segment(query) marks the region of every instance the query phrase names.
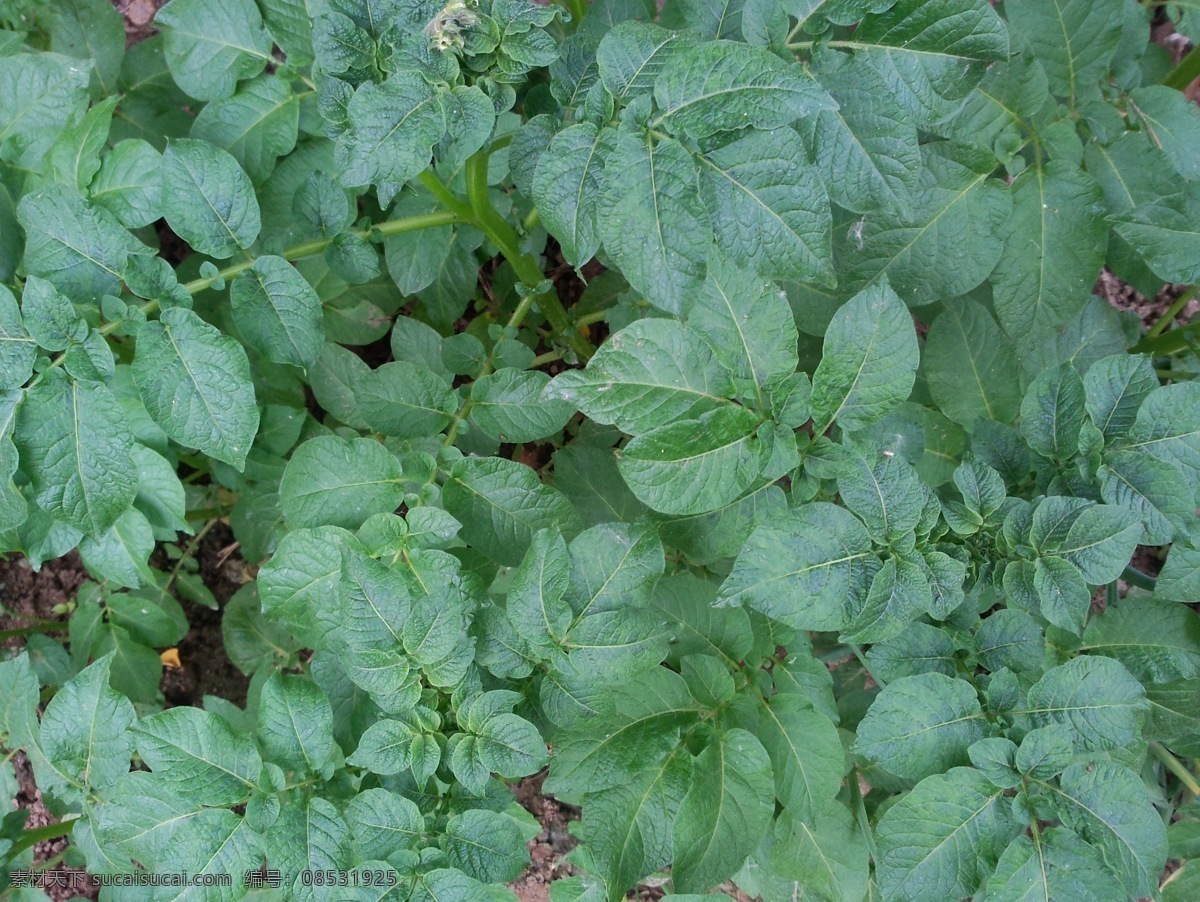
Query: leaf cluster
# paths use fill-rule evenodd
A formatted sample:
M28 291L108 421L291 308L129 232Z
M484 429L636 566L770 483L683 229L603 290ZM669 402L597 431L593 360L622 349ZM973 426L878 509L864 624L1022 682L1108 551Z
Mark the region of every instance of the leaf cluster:
M1150 11L1130 0L767 0L608 0L547 6L511 0L171 0L156 16L158 34L127 49L120 16L106 0L0 4L0 548L38 566L77 550L88 575L61 637L50 623L23 629L25 651L0 663L0 733L30 760L42 797L71 834L69 860L97 873L231 873L234 887L133 888L119 898L327 899L332 874L341 900L507 900L541 826L513 800L513 782L544 772L544 791L581 809L569 877L551 886L553 902L616 900L649 879L684 901L729 882L758 899L1187 899L1196 897L1200 670L1200 392L1192 327L1144 326L1091 293L1103 266L1143 293L1200 281L1200 111L1172 86L1169 58L1149 41ZM249 682L244 705L213 696L167 708L160 681L195 604L220 607L225 652ZM249 576L223 605L204 584L198 554L217 526L231 530ZM16 817L0 826L0 846L11 866L28 865L34 840ZM263 866L284 876L274 896L246 884ZM1196 37L1196 4L1176 1L1166 11ZM0 769L0 791L18 792L11 762Z

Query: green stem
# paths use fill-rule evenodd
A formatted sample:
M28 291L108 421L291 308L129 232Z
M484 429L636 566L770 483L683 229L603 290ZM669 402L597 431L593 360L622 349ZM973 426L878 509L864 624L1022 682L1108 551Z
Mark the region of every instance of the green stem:
M1188 54L1163 80L1163 85L1183 92L1200 74L1200 45L1196 45Z
M0 640L22 637L37 633L45 633L63 629L67 626L66 621L52 621L44 623L10 630L0 631Z
M536 369L561 359L563 353L559 350L553 350L537 356L529 364L529 369Z
M473 399L469 397L451 421L444 440L443 445L447 447L452 445L462 424L468 417L473 407ZM523 297L505 325L505 330L515 330L520 326L534 302L535 298L532 293ZM496 347L495 344L476 375L475 381L491 373L494 365L494 356Z
M1150 754L1159 760L1172 774L1176 776L1189 792L1195 795L1200 795L1200 784L1195 776L1168 750L1157 742L1150 742L1149 747Z
M1136 569L1131 566L1126 566L1121 575L1121 579L1124 579L1129 585L1149 591L1153 592L1155 590L1156 582L1155 578L1149 576Z
M871 670L867 662L864 654L860 646L856 644L847 644L847 646L853 653L858 660L863 669L872 680L881 689L886 688L886 682L877 677Z
M851 771L849 777L849 786L856 819L861 833L867 845L870 856L873 860L877 858L873 834L867 813L858 778L858 770L856 766Z
M1141 340L1131 349L1131 353L1140 354L1149 354L1156 357L1167 356L1173 353L1189 348L1196 337L1196 332L1200 331L1200 321L1193 321L1184 326L1169 330L1152 338L1148 337Z
M373 235L387 236L453 224L459 220L461 211L440 211L373 224L369 229L350 230L350 233L367 241ZM221 270L213 276L194 280L184 286L189 293L194 295L218 282L225 281L252 267L254 260L238 263ZM333 242L332 236L298 244L284 250L280 255L291 262L321 253Z
M488 154L482 151L473 155L466 163L467 191L471 209L476 220L485 233L499 248L512 267L520 281L532 292L547 280L537 261L529 254L523 253L519 247L519 239L514 229L497 213L488 196L487 173ZM535 300L540 310L558 334L584 362L592 356L594 349L588 340L571 322L566 311L553 288L535 294Z
M1183 309L1196 296L1196 286L1191 286L1185 291L1179 297L1147 333L1146 339L1153 339L1168 329L1174 322L1176 318Z

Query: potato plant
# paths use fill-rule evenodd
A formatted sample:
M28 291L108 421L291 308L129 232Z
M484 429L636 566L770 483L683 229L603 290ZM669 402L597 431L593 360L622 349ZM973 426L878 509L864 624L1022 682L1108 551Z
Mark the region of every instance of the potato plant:
M229 874L229 886L108 886L102 900L509 900L539 825L514 802L512 784L547 769L542 790L583 812L554 902L613 902L649 879L683 902L720 887L763 900L1200 899L1200 670L1199 389L1194 327L1175 323L1200 275L1200 111L1180 92L1200 69L1195 53L1177 69L1149 32L1157 11L1200 40L1196 3L1095 0L617 0L172 0L156 14L156 35L127 47L121 17L106 0L4 1L0 51L0 549L38 566L77 550L90 576L65 621L19 629L26 647L0 663L6 799L15 796L11 757L23 752L58 823L24 832L19 811L0 826L8 869L29 868L35 841L70 835L66 860L99 875ZM245 706L213 696L166 708L160 656L189 631L184 603L217 605L196 567L197 548L216 522L228 523L253 577L222 609L227 654L250 679ZM1147 296L1173 282L1172 308L1148 327L1091 293L1103 266Z

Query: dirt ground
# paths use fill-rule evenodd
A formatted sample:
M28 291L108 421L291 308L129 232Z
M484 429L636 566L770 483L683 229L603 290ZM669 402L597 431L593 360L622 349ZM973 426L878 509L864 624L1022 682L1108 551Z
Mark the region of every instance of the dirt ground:
M247 680L226 657L221 631L221 612L184 601L191 629L178 648L183 667L166 669L161 687L168 705L199 704L205 694L219 695L237 703L244 703ZM65 637L66 619L54 609L69 602L87 577L77 553L73 552L61 560L47 562L37 574L21 559L0 559L0 631L22 630L39 621L61 621L62 627L49 633ZM521 781L513 788L517 800L542 824L543 830L529 845L532 866L511 886L522 902L547 902L551 882L573 874L572 866L563 858L575 844L568 825L579 817L578 810L541 793L542 774ZM249 579L245 562L238 556L229 528L220 523L206 535L196 551L205 582L222 607L237 589ZM1135 311L1144 324L1154 323L1179 296L1180 287L1168 285L1153 298L1144 297L1106 270L1096 282L1095 292L1119 309ZM28 828L54 823L33 782L31 770L23 755L13 757L20 789L16 805L29 811ZM130 45L153 33L153 14L166 0L112 0L124 16ZM1153 36L1178 58L1187 50L1186 43L1160 23ZM1159 549L1140 549L1134 565L1150 575L1157 575L1162 555ZM66 845L65 838L39 844L35 849L36 862L56 862ZM46 890L52 899L97 898L81 881L68 888ZM661 889L642 887L629 898L647 900L662 898ZM1182 322L1200 312L1200 300L1194 300L1179 314ZM4 638L6 648L19 647L24 640L17 635ZM578 290L578 286L564 284L562 294L569 300ZM564 280L574 279L569 267L561 267L557 275ZM1199 82L1187 92L1194 99L1200 96ZM730 887L727 893L746 900Z

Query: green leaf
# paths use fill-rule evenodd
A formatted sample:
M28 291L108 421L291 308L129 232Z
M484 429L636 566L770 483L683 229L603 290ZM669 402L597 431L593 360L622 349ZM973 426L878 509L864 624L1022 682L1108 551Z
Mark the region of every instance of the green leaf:
M339 139L336 150L338 174L343 184L354 187L387 182L404 183L418 175L430 162L433 147L441 138L446 129L445 116L438 91L414 72L403 71L380 83L369 81L360 86L351 98L347 111L351 127Z
M1125 434L1134 423L1138 410L1145 399L1159 384L1151 363L1146 357L1122 354L1102 358L1091 365L1084 375L1087 409L1094 424L1109 440Z
M912 901L969 897L986 881L1006 844L1023 828L1015 823L1004 789L993 785L974 768L954 768L945 774L928 777L884 813L877 827L876 875L883 898Z
M634 439L619 452L618 467L624 480L637 498L655 510L671 514L695 514L717 509L737 499L754 485L762 469L761 440L756 436L760 418L746 408L722 407L705 414L694 420L682 420L657 428Z
M344 815L353 837L356 850L364 860L383 859L405 850L415 850L422 841L424 830L423 819L416 805L400 794L380 788L372 788L355 795L348 803Z
M654 668L640 678L637 685L628 684L612 687L612 712L606 719L610 726L604 731L595 730L595 721L585 719L579 725L556 735L554 762L544 785L546 792L557 793L595 792L628 783L634 775L660 762L677 746L680 727L698 721L698 708L681 676L664 668Z
M215 714L195 708L177 707L146 718L133 727L140 756L155 774L159 783L187 800L213 806L234 804L251 793L262 769L262 762L252 740L246 735L235 733L225 720Z
M1085 389L1083 381L1078 372L1067 363L1042 372L1029 387L1020 407L1021 418L1020 429L1023 436L1033 450L1047 457L1062 461L1069 460L1078 453L1080 432L1086 420Z
M324 693L308 677L282 675L274 672L264 685L259 703L257 733L267 758L287 770L300 774L311 774L329 779L339 755L333 736L333 710Z
M37 343L30 335L22 321L22 313L14 296L7 288L0 286L0 374L0 385L5 389L19 389L33 373L33 365L37 355Z
M1106 76L1109 62L1120 41L1123 17L1122 0L1101 0L1095 3L1084 0L1011 0L1006 6L1010 27L1028 43L1046 71L1051 89L1056 95L1069 99L1073 107L1078 99L1098 95L1097 84Z
M562 400L554 400L542 394L550 381L550 377L540 372L506 367L476 380L472 387L472 416L477 425L487 434L501 442L529 442L550 437L561 431L574 411L574 405Z
M1107 242L1107 227L1098 212L1102 194L1096 181L1065 160L1054 160L1041 167L1032 167L1020 175L1012 185L1013 214L1003 232L1006 246L992 275L995 311L1000 324L1013 339L1029 335L1040 335L1063 324L1084 307L1104 259Z
M396 361L362 373L354 382L353 388L357 390L356 400L368 425L383 434L403 438L419 438L435 435L447 426L458 407L458 400L444 380L419 365L403 361Z
M147 563L155 546L153 531L145 516L137 510L130 509L122 513L115 523L102 533L94 538L85 537L79 546L80 553L90 573L98 577L107 580L116 587L135 587L151 582L153 578Z
M1200 166L1192 150L1194 143L1200 136L1200 114L1180 91L1163 85L1149 85L1131 90L1129 97L1130 107L1140 120L1152 146L1161 150L1178 173L1188 180L1200 179Z
M154 26L166 33L165 58L175 80L188 94L200 100L216 100L233 95L239 81L258 75L271 60L272 41L264 27L258 9L252 0L232 0L218 4L205 0L172 0L155 15Z
M194 122L189 136L207 141L231 154L255 183L261 183L271 174L278 158L290 153L295 146L298 133L299 103L289 84L281 78L265 75L248 83L231 97L212 101L204 107Z
M412 763L412 744L418 733L407 723L399 720L381 719L373 723L364 734L355 752L349 756L346 763L383 775L393 775L408 769Z
M839 42L863 57L885 77L890 91L918 121L937 119L951 112L991 63L1006 59L1010 53L1007 30L999 17L985 0L901 0L884 13L866 16L848 41Z
M1107 503L1125 509L1130 516L1141 519L1143 530L1137 543L1154 546L1168 544L1177 535L1186 536L1193 532L1196 521L1195 493L1176 466L1137 452L1117 451L1107 455L1098 473L1102 496Z
M845 239L846 259L854 260L844 280L851 286L863 286L883 276L905 303L916 306L963 295L979 286L994 269L1003 249L1003 233L1013 209L1008 189L990 176L994 164L991 153L983 157L945 142L923 146L921 171L906 195L907 210L900 216L866 216L852 226Z
M470 809L448 820L441 842L442 847L452 864L470 876L485 883L501 883L516 879L529 864L529 855L525 848L517 823L503 813L478 809Z
M259 416L256 406L248 359L240 345L188 309L174 308L164 311L157 322L146 323L139 331L132 371L139 393L148 413L172 440L188 448L195 448L240 470L243 466L257 430Z
M319 879L313 875L320 874L338 882L339 872L343 872L351 865L350 831L336 807L324 799L315 797L301 803L283 806L279 818L263 838L267 859L285 875L289 888L288 897L303 902L314 902L323 897L324 891L319 886L305 886L306 882L316 884Z
M464 540L497 562L514 566L520 562L538 530L555 527L572 536L579 528L578 517L565 497L551 487L542 484L533 470L520 464L500 458L461 460L452 467L450 479L443 487L442 500L448 512L463 524L461 535Z
M1155 598L1165 601L1182 602L1188 603L1194 598L1200 596L1200 552L1190 544L1177 541L1172 546L1155 585Z
M173 230L200 252L219 259L225 259L250 246L258 236L261 227L260 210L249 178L231 154L205 141L181 138L171 142L163 156L161 180L171 188L162 195L163 213Z
M930 611L940 615L946 612L935 607L930 579L917 561L895 558L884 562L872 580L865 600L849 626L844 632L846 639L857 642L879 642L892 638L923 613ZM950 585L946 606L950 611L962 601L962 564L948 581Z
M585 531L573 540L569 545L570 581L564 597L575 612L576 623L586 615L648 605L650 591L665 567L664 551L656 529L649 525L604 524Z
M651 90L657 77L675 50L680 34L649 23L633 21L619 23L605 33L596 51L596 61L601 81L616 100L624 100Z
M1063 724L1072 730L1078 748L1089 752L1124 748L1138 741L1143 715L1147 708L1144 689L1121 664L1111 658L1084 655L1049 670L1028 692L1025 715L1034 727Z
M888 684L872 704L858 729L856 750L888 771L906 779L919 780L968 761L967 748L986 734L983 716L975 690L966 681L949 678L936 672L902 678Z
M836 421L844 431L853 431L869 425L884 417L908 397L914 383L919 355L914 327L906 307L884 281L864 290L835 313L826 333L822 359L814 374L811 401L815 434L822 434Z
M87 327L69 300L57 291L52 284L35 276L29 276L21 300L21 312L25 326L38 346L53 351L63 351L73 342L81 341L87 335Z
M869 862L867 846L862 833L845 806L833 802L810 818L802 820L786 811L781 814L775 828L774 844L771 851L771 865L777 873L817 894L818 898L832 902L836 900L865 898L869 880Z
M870 538L859 520L843 509L820 501L793 509L780 519L760 524L747 540L719 594L720 603L746 605L791 627L812 630L837 630L849 625L854 605L865 595L870 563L874 558Z
M1194 475L1200 471L1200 385L1189 383L1178 383L1156 389L1146 399L1138 410L1134 424L1128 435L1132 449L1144 451L1163 461L1176 464L1186 473Z
M94 792L104 792L129 770L129 760L134 750L134 741L128 730L136 720L133 704L109 687L111 657L105 655L61 687L47 706L42 717L40 736L43 753L57 771L68 776ZM65 799L78 802L83 800L83 793L71 792Z
M776 798L797 818L808 821L829 806L840 788L845 769L843 748L835 726L825 715L814 710L806 697L796 694L782 693L770 698L755 696L756 710L759 716L756 733L769 757L773 768Z
M596 866L592 871L603 878L613 892L619 892L672 861L671 827L690 783L693 762L687 752L678 748L657 764L639 772L626 782L586 796L583 818L589 854Z
M985 899L1001 902L1021 902L1025 900L1070 898L1076 900L1093 902L1125 896L1124 890L1115 876L1107 867L1099 851L1068 830L1060 827L1051 827L1031 835L1018 837L1003 853L992 877L988 880Z
M787 65L767 50L729 41L708 41L689 44L672 53L655 82L654 97L661 112L657 120L676 132L702 139L721 131L733 131L749 126L762 129L782 128L819 111L835 109L837 105L803 67Z
M773 792L770 761L760 742L743 729L731 729L717 734L709 745L694 759L692 781L675 818L672 834L674 853L672 873L675 888L684 892L701 892L730 877L760 842L770 821L773 805Z
M681 418L698 415L722 405L733 389L728 374L719 366L711 348L697 335L672 320L649 318L636 321L605 341L583 370L571 370L555 378L546 391L546 397L574 402L588 417L636 435Z
M709 212L716 243L732 259L771 278L797 280L816 285L831 286L835 281L831 242L832 219L825 189L808 160L801 138L789 128L772 131L750 131L736 141L695 157L700 167L700 189Z
M17 208L17 217L26 232L24 260L26 274L44 277L70 297L94 297L120 294L130 250L140 247L107 210L90 206L77 193L62 186L53 185L23 197Z
M19 455L12 441L17 415L18 406L24 395L19 390L2 390L0 394L0 531L16 528L25 522L27 514L26 500L16 486L13 477L19 466Z
M1083 634L1083 651L1115 658L1137 677L1149 683L1165 683L1200 676L1200 615L1185 606L1145 599L1139 599L1108 606L1102 614L1090 620Z
M153 146L139 139L128 139L117 143L102 160L100 168L90 186L89 196L93 204L108 209L125 227L136 228L148 225L161 216L161 156Z
M180 603L172 596L161 592L157 586L149 586L139 591L109 595L106 603L109 623L124 627L140 641L149 646L163 648L175 645L186 635L189 629L187 618Z
M17 160L26 154L33 163L47 150L62 127L86 108L89 67L68 56L45 52L32 54L19 54L0 57L0 134L0 147L6 160Z
M1033 586L1039 600L1039 611L1051 624L1077 634L1087 614L1091 598L1091 593L1082 575L1075 566L1062 558L1044 557L1034 563Z
M540 156L532 183L533 197L547 230L559 240L564 259L576 266L581 266L594 256L599 246L598 205L605 162L613 147L613 132L609 129L599 129L591 123L579 123L570 126L554 135L545 153Z
M925 341L923 362L930 393L940 409L952 420L969 428L981 417L1002 422L1013 422L1018 412L1021 399L1017 353L1014 344L998 327L989 313L973 300L962 298L934 320Z
M1136 251L1155 274L1167 281L1189 282L1200 280L1200 265L1195 261L1200 250L1200 218L1196 213L1196 204L1200 202L1200 186L1186 182L1179 191L1164 197L1155 197L1113 218L1117 232Z
M1064 558L1078 568L1089 583L1099 585L1115 581L1120 575L1132 555L1139 536L1139 524L1120 508L1108 505L1089 505L1080 510L1064 534L1057 529L1047 537L1032 535L1030 539L1043 555L1054 555ZM1036 532L1044 503L1034 514L1033 524Z
M250 345L266 355L273 362L301 367L311 366L317 359L324 345L321 303L315 291L287 260L276 256L263 256L255 259L252 268L238 275L230 287L230 297L235 323Z
M702 282L713 231L697 190L698 169L692 155L676 140L664 139L650 146L648 137L622 131L605 165L604 182L598 210L598 225L605 250L632 286L656 306L671 313L680 313Z
M865 656L873 671L882 681L891 682L901 677L930 672L940 673L946 676L954 676L954 643L945 631L918 621L907 625L899 635L892 639L873 645ZM994 619L994 615L983 622L985 626Z
M759 392L760 405L764 407L761 390L772 378L793 374L798 366L797 337L789 304L773 284L757 277L722 257L715 256L710 259L706 279L687 312L687 324L692 333L703 337L719 363L737 380L750 380Z
M120 407L110 390L103 385L75 382L50 374L27 392L18 412L13 439L21 453L21 469L28 475L39 506L49 514L88 535L98 537L115 523L132 502L137 490L137 475L132 458L133 441Z
M46 155L43 166L43 171L47 178L84 194L100 167L100 154L107 144L114 111L119 98L111 97L93 106L80 118L64 129Z
M259 570L258 583L263 611L267 617L280 623L309 647L314 647L325 630L339 622L336 614L342 567L342 547L352 535L338 527L322 526L312 530L298 529L285 533L271 558Z
M921 173L921 154L915 125L892 96L884 76L868 63L858 60L852 62L840 55L831 57L818 69L817 76L839 105L838 110L821 112L815 120L813 138L816 160L831 200L845 209L860 213L883 210L895 213L908 208L910 192Z
M302 67L313 62L311 13L308 0L260 0L259 4L271 35L286 55L288 64L294 67ZM369 859L379 856L365 856Z
M1073 764L1062 774L1059 787L1052 789L1062 821L1099 849L1104 858L1120 879L1129 897L1153 896L1167 854L1165 825L1155 810L1141 778L1131 770L1116 764L1102 762Z
M365 438L340 438L332 436L318 436L301 444L288 462L280 483L280 508L291 529L332 525L354 530L373 514L393 512L399 507L404 495L400 462L378 442Z
M231 662L248 677L277 663L285 663L297 649L297 643L280 625L265 621L256 585L252 583L240 588L226 605L223 611L221 627L226 652Z
M880 544L917 530L929 498L915 470L901 458L883 456L873 467L861 459L847 463L845 471L837 476L838 491L844 504L862 520L874 540Z
M551 530L542 530L535 534L520 566L514 573L506 601L507 616L523 639L534 649L548 650L561 643L572 624L574 614L564 597L568 582L570 565L567 547L560 534Z

